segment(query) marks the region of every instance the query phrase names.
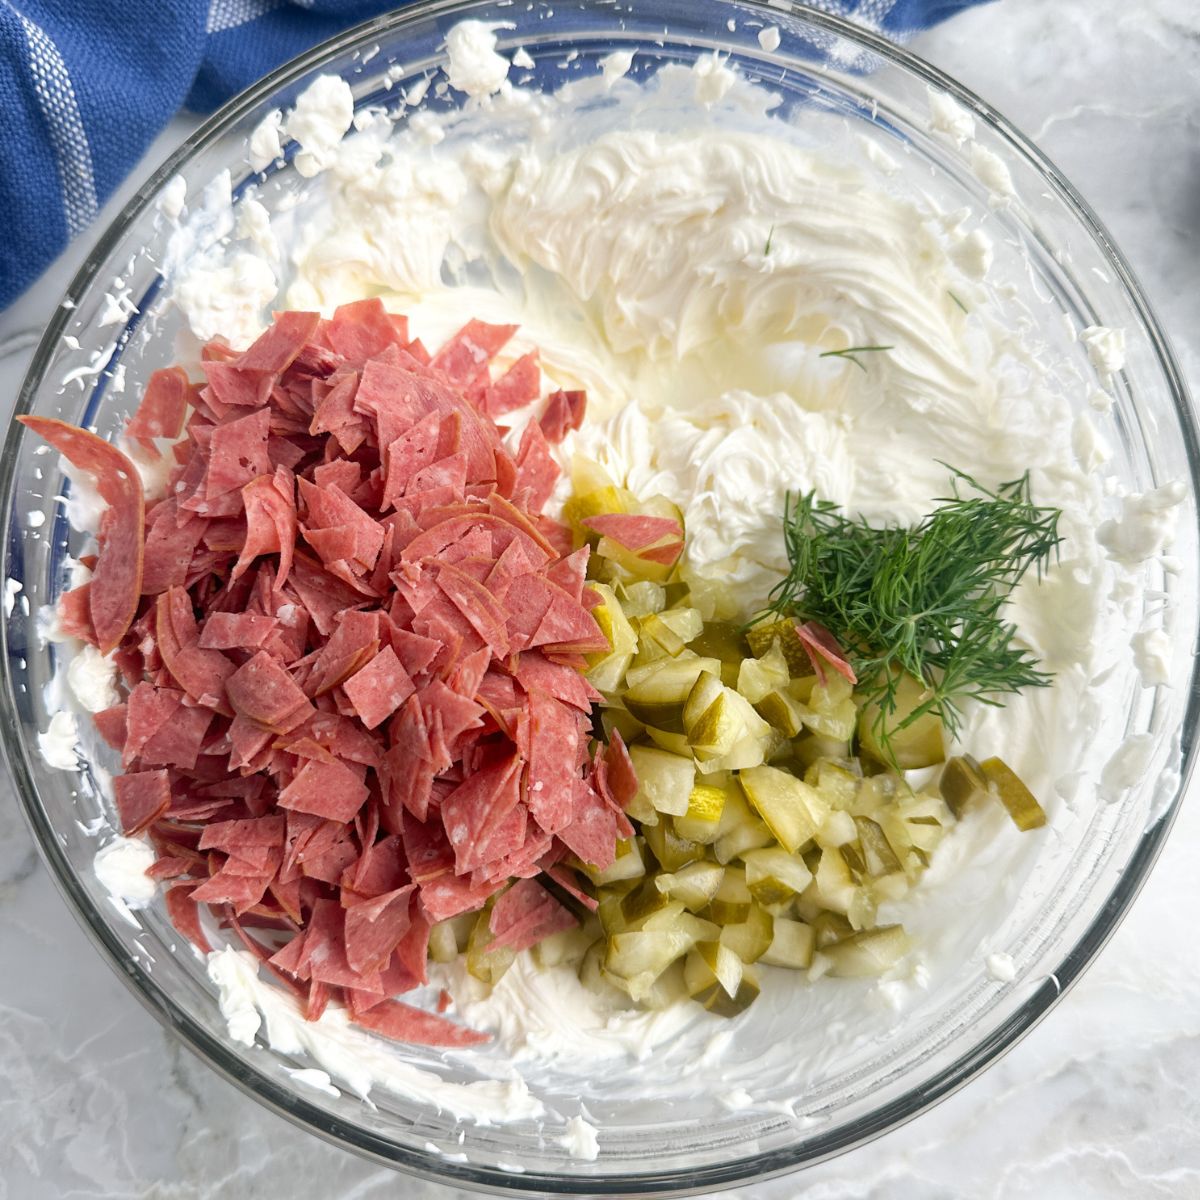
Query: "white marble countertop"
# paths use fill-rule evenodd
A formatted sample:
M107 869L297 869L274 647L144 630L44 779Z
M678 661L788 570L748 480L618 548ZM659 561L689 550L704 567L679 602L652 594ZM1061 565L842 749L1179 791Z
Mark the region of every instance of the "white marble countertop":
M464 1194L405 1179L328 1146L261 1109L194 1059L141 1008L86 942L36 856L6 780L0 782L0 1200L136 1200L244 1200L286 1196L370 1200L448 1200ZM742 1200L914 1200L1200 1196L1200 946L1194 920L1196 861L1200 853L1200 796L1192 796L1135 910L1082 981L1032 1034L996 1066L937 1108L867 1147L789 1179L741 1191ZM961 15L913 44L917 51L970 86L1039 142L1098 211L1131 261L1171 335L1192 386L1200 383L1200 10L1194 0L1003 0ZM88 246L80 245L0 321L0 395L14 395L37 331ZM179 119L154 146L139 177L183 137L191 124Z

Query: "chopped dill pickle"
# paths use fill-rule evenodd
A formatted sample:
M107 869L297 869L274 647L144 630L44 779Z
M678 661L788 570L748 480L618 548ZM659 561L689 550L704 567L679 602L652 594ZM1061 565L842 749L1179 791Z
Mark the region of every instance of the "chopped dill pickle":
M665 585L674 569L674 564L660 563L644 557L611 538L605 536L600 538L596 551L597 557L605 559L628 574L633 580L648 580Z
M686 582L677 580L663 584L665 607L670 608L681 607L687 604L690 598L690 588Z
M691 644L703 630L703 619L698 609L691 607L675 607L665 609L657 615L659 620L670 629L686 644Z
M788 738L797 736L803 727L804 706L787 692L773 689L754 704L755 711L774 728Z
M645 840L661 867L668 872L677 872L689 863L701 860L705 857L705 847L680 836L675 832L672 822L664 821L653 827L643 828L643 833Z
M760 988L756 978L748 969L744 969L741 980L735 994L731 997L723 987L717 987L692 997L715 1015L732 1018L741 1014L757 999L760 993Z
M745 869L740 867L728 867L725 872L719 889L716 895L717 900L742 903L749 903L752 897L747 881Z
M683 815L687 812L691 793L695 782L695 767L691 758L650 746L632 746L628 751L638 779L638 791L634 800L644 800L657 812L672 815Z
M751 903L744 919L740 922L726 924L720 931L719 943L736 953L743 963L756 962L769 948L773 939L774 919L761 905Z
M676 931L686 933L691 939L690 946L702 941L713 940L719 938L720 926L698 915L685 911L681 903L673 903L669 908L653 914L642 922L641 929L648 931Z
M750 901L741 902L722 900L715 897L706 909L701 910L698 915L720 927L746 920L750 911Z
M877 921L877 911L879 902L873 890L868 887L857 887L847 909L847 916L853 928L857 931L875 928Z
M459 947L451 920L444 920L433 925L430 930L428 948L428 955L431 960L438 963L446 963L454 961L459 953Z
M608 867L601 869L582 864L583 871L598 886L609 886L623 881L638 880L645 874L645 867L642 851L642 840L636 837L618 840L614 860Z
M599 939L585 952L578 971L579 979L586 989L596 995L607 996L619 999L621 994L614 986L605 973L603 965L606 951L606 945L604 939Z
M479 913L471 930L466 951L466 966L469 974L485 983L494 985L501 979L515 960L517 953L508 947L490 948L493 937L489 927L492 905L490 901Z
M688 743L686 735L682 733L670 733L652 726L644 726L644 734L659 748L670 753L687 758L692 756L691 748Z
M597 536L582 526L582 522L591 517L609 513L625 512L630 494L612 485L594 489L582 495L574 495L563 505L563 519L584 535L596 538Z
M603 966L607 974L620 980L638 983L638 987L630 990L633 998L638 999L637 992L650 985L671 963L689 950L693 944L689 933L675 930L625 931L610 938Z
M770 651L773 644L778 640L783 655L793 676L804 676L812 673L812 666L808 654L796 633L796 622L789 620L777 620L755 625L746 632L746 640L752 653L757 657L761 657Z
M867 875L866 864L860 845L856 840L847 844L841 844L837 846L852 875L856 882L860 881Z
M727 686L736 686L739 668L748 651L746 640L737 624L725 621L705 622L702 632L688 644L699 655L719 660L721 681Z
M711 822L719 826L720 821L726 804L727 792L725 787L705 783L694 786L690 794L686 816L688 820Z
M835 759L822 758L809 767L804 774L805 782L816 788L824 800L837 810L849 810L858 795L862 784L862 769L857 759Z
M662 494L654 494L638 501L638 511L646 515L674 521L678 523L682 529L684 525L684 514L678 505Z
M786 689L791 681L788 665L776 640L763 656L743 659L739 669L737 689L747 700L754 704L771 691Z
M754 899L761 904L773 904L788 900L804 891L813 878L801 858L790 854L780 846L750 849L743 856L747 886Z
M728 787L736 784L721 786L708 783L701 783L694 786L689 796L687 813L674 818L676 831L680 836L705 845L711 844L717 840L722 816L725 807Z
M858 718L858 709L853 700L851 684L839 675L827 671L825 683L819 682L813 686L804 719L805 726L812 732L823 737L849 741L854 734Z
M817 901L822 907L832 912L847 914L854 899L857 887L845 859L837 848L824 847L821 851L813 882L806 894Z
M831 962L830 975L846 978L878 976L901 960L912 949L912 942L901 925L891 925L860 932L823 948L823 952Z
M895 705L891 712L884 713L878 700L865 704L857 722L860 745L874 758L902 770L916 769L942 762L945 757L943 723L937 711L929 709L913 720L913 713L931 700L932 692L919 680L907 672L898 678L890 695Z
M639 647L643 653L649 652L655 657L677 657L685 647L685 642L658 613L651 613L637 619L637 626Z
M656 878L648 877L624 897L621 903L621 909L626 929L635 929L649 917L668 908L677 902L668 894L658 888ZM679 902L679 909L684 906Z
M731 828L726 832L718 836L713 846L714 855L719 863L725 864L751 850L772 845L775 839L769 827L763 822L752 816L745 821Z
M690 911L697 912L709 905L719 890L726 869L718 864L699 860L682 867L678 872L660 874L655 879L656 886L674 901L682 902Z
M768 766L759 766L741 772L738 778L747 797L781 845L791 853L796 853L813 837L826 815L828 807L815 790L790 773Z
M1019 777L997 756L984 761L980 766L987 783L989 792L1000 800L1019 829L1025 831L1044 826L1047 820L1045 812L1039 803Z
M772 943L759 961L769 965L793 969L805 969L811 966L815 947L815 936L812 927L806 923L776 916L774 922Z
M591 613L610 644L609 652L588 655L588 678L597 689L606 692L615 692L622 682L638 645L636 634L611 588L601 583L591 585L603 601Z
M809 922L814 931L817 947L823 949L854 934L854 930L849 921L843 914L827 911L821 911Z
M661 612L668 606L664 586L648 581L623 581L613 589L620 601L621 607L627 617L631 619Z
M598 908L596 914L605 935L609 936L625 930L627 926L623 913L623 900L628 893L619 890L601 889Z
M620 733L623 741L628 745L638 740L646 727L622 707L614 706L606 706L600 710L601 723L605 734L604 741L610 741L614 730Z
M723 687L715 677L711 677L721 690L708 706L702 710L690 727L688 736L694 755L699 762L705 762L727 756L746 732L744 723L732 699L735 693Z
M545 969L562 964L580 965L584 955L601 931L593 921L584 926L578 926L552 934L538 942L532 949L531 955L538 968Z
M832 810L828 814L815 835L816 843L823 847L841 848L857 841L857 830L852 816L848 812L841 810Z
M988 782L978 761L966 754L950 758L945 765L938 784L941 795L956 816L961 816L968 805L978 797L986 796L988 792Z
M732 950L716 941L699 942L686 956L684 969L685 987L689 994L698 999L708 994L713 987L724 990L728 997L736 995L744 974L744 964Z
M699 675L687 696L682 715L683 726L693 744L712 731L709 727L719 718L709 717L705 729L699 732L696 727L725 691L718 674L706 671ZM722 705L721 713L724 713L726 706Z
M833 738L810 733L801 735L792 742L792 754L797 772L803 775L814 764L822 759L832 759L836 760L848 758L850 754L849 740Z
M599 910L578 927L553 935L533 949L540 966L576 965L585 987L657 1011L690 996L714 1013L736 1016L759 994L751 962L842 977L879 976L906 955L911 942L901 926L878 926L878 908L904 897L920 880L954 819L980 795L995 796L1022 830L1045 824L1045 813L1023 784L999 758L981 764L963 754L945 761L937 788L902 774L944 762L945 729L955 730L956 709L932 704L920 671L908 676L869 639L842 636L825 620L861 678L857 685L835 669L818 674L795 628L803 608L779 608L746 631L734 619L747 598L726 580L680 579L675 567L646 561L585 525L590 515L626 512L682 520L677 508L662 497L638 499L588 460L576 460L568 518L593 548L589 576L601 602L593 610L610 648L588 658L588 679L606 696L598 714L605 736L619 729L632 757L639 788L626 811L640 827L603 872L568 858L594 886ZM469 972L494 983L513 959L491 949L486 912L479 917L433 927L429 955L441 962L466 949ZM864 672L878 661L874 680Z
M648 664L644 673L631 671L627 676L628 687L623 696L625 706L632 715L647 725L672 733L684 733L683 708L693 687L700 675L711 668L711 674L719 674L719 664L713 660L696 657L681 657L667 658Z
M892 874L900 870L900 864L879 824L870 817L854 817L866 873L874 877Z
M689 999L684 978L684 960L680 957L655 979L653 983L641 991L639 1002L642 1007L651 1011L663 1011Z

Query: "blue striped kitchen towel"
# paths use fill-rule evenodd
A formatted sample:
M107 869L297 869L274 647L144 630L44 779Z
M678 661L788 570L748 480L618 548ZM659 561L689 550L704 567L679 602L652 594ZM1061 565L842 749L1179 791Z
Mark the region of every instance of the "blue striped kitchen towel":
M0 212L6 227L0 246L0 309L14 301L70 240L87 229L104 201L143 154L153 138L177 110L208 111L284 61L350 25L398 6L394 0L119 0L0 0ZM814 7L848 16L898 39L982 0L811 0Z

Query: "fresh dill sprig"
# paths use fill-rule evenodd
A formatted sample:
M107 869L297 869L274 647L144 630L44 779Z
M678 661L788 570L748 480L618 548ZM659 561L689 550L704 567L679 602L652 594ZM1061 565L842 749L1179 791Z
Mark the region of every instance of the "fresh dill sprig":
M914 527L878 526L848 516L813 493L786 497L784 531L790 571L771 593L768 610L792 619L819 621L839 640L858 677L857 691L877 704L875 729L880 745L890 751L889 737L928 712L936 713L951 736L959 729L962 703L968 699L1001 706L1005 695L1048 684L1051 677L1028 652L1014 644L1016 628L1001 615L1011 591L1032 568L1040 576L1060 542L1057 509L1033 504L1028 475L989 491L965 473L953 471L952 493ZM899 681L905 672L926 683L928 699L892 727Z
M866 345L849 347L839 350L824 351L819 358L839 357L848 359L865 372L867 368L856 356L862 353L889 351L895 348L890 345Z
M775 226L773 223L769 230L763 252L763 256L766 257L770 255L772 246L773 237L775 230Z

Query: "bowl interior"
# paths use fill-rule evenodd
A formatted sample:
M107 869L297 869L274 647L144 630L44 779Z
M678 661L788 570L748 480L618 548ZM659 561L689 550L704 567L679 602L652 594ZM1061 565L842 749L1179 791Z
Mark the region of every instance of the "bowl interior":
M819 1054L822 1013L803 991L789 1001L798 1032L796 1046L766 1042L744 1021L728 1053L758 1078L767 1106L741 1107L685 1041L656 1050L649 1069L694 1081L665 1104L616 1071L591 1078L561 1064L538 1072L530 1084L549 1116L481 1126L409 1094L325 1095L294 1079L305 1058L230 1042L202 958L173 931L160 901L136 911L111 900L92 872L92 857L115 827L107 780L113 757L80 725L86 752L78 776L46 767L36 740L58 701L61 653L37 635L37 614L65 589L82 540L66 520L71 483L31 439L13 432L4 458L7 676L3 720L6 748L38 839L61 886L100 946L155 1011L218 1069L277 1110L349 1147L422 1174L498 1189L603 1192L698 1190L781 1171L843 1150L915 1114L990 1062L1038 1019L1093 956L1133 897L1166 834L1190 759L1196 605L1195 433L1170 354L1128 271L1090 214L1045 161L999 119L960 93L976 119L975 141L1005 164L1017 198L1000 204L975 172L967 149L930 130L927 86L954 86L902 53L821 14L710 0L611 8L578 2L552 5L427 4L370 24L293 63L231 104L158 173L103 238L50 326L18 408L114 433L132 409L150 372L195 347L170 296L182 270L230 234L229 215L250 195L277 213L304 202L313 187L287 160L259 176L245 164L246 139L268 112L291 101L320 73L341 73L352 86L357 111L385 108L401 127L423 111L454 111L464 97L438 87L446 31L465 16L495 24L502 53L525 49L534 65L511 73L520 87L552 91L569 82L581 92L572 136L583 142L610 128L720 127L772 133L859 164L883 150L897 165L886 186L947 211L969 205L998 246L989 305L994 319L1020 329L1066 400L1084 412L1097 384L1077 331L1096 324L1126 329L1129 364L1113 382L1113 408L1089 417L1113 452L1103 470L1130 492L1184 479L1188 492L1172 563L1147 567L1145 612L1171 605L1172 686L1144 690L1119 673L1102 685L1120 699L1097 744L1135 734L1148 738L1146 769L1118 804L1101 803L1091 782L1054 804L1052 835L1004 866L1008 876L989 943L1012 954L1018 982L1007 985L983 971L978 937L956 949L962 968L945 972L922 998L897 1010L877 1004L871 1029L835 1055ZM779 98L770 107L733 98L706 111L681 104L664 88L636 107L617 104L599 82L603 57L622 47L636 50L631 78L643 83L717 49L742 78ZM454 1082L501 1086L512 1069L499 1053L454 1059L414 1049L403 1057ZM581 1105L601 1131L600 1158L587 1163L564 1154L560 1127ZM185 179L189 206L182 232L161 196L175 174ZM778 49L764 50L758 35L768 25L781 31ZM418 103L401 103L423 79L433 82ZM997 889L1001 882L984 870L972 886ZM858 1006L874 984L847 984ZM463 112L462 129L469 131L487 118Z

